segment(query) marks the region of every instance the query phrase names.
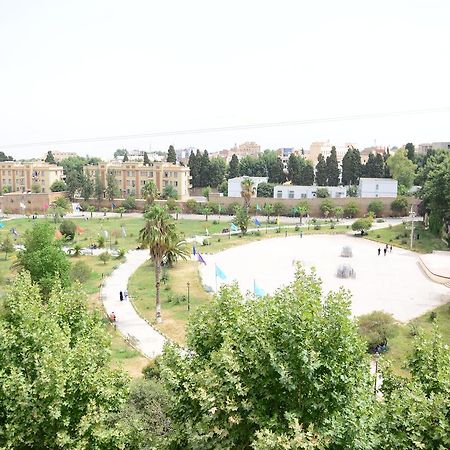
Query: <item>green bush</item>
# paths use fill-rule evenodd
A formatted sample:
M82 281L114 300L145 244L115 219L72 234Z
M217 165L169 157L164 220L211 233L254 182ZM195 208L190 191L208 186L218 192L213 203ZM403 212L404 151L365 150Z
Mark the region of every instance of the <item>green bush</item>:
M190 199L186 201L185 206L187 212L192 214L193 212L194 214L197 208L197 201L193 199Z
M344 215L349 218L353 218L357 216L359 212L359 207L357 203L353 201L350 201L344 208Z
M402 216L406 215L409 204L408 205L408 200L404 197L397 197L391 204L391 209L394 214L394 215L398 215Z
M72 265L70 272L70 276L73 281L78 281L82 283L86 282L90 277L92 272L91 268L84 262L83 261L79 261Z
M372 214L376 217L380 217L382 214L383 208L383 204L382 202L378 200L373 200L375 201L371 201L368 206L368 213L374 213Z
M359 316L357 320L358 322L359 333L367 343L368 349L371 352L376 351L378 346L382 345L386 346L388 343L388 339L394 336L397 328L394 319L392 315L383 311L375 311L365 315Z
M59 229L62 235L68 240L73 240L75 236L76 230L76 225L73 221L65 219L64 219L60 225Z
M330 194L327 188L319 188L318 190L317 188L316 197L319 198L325 198L330 197Z
M134 210L136 209L136 199L134 196L130 195L131 196L126 197L121 206L127 211Z
M103 262L106 266L106 263L110 260L111 256L109 253L110 252L105 251L99 255L99 260Z
M367 218L361 218L355 221L352 225L352 230L356 231L360 231L362 236L366 232L371 228L373 222L371 218L369 217Z

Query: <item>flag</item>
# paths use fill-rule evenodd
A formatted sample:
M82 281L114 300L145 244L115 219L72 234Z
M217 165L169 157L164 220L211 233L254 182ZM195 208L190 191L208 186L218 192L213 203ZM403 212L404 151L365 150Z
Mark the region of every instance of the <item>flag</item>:
M1 229L5 227L4 223L1 223L0 221L0 229Z
M195 245L193 245L192 250L194 257L196 254L196 249Z
M255 280L254 283L254 295L258 297L263 297L265 294L264 290L257 285Z
M259 204L256 204L256 211L261 211L261 206L260 208Z
M261 224L261 223L255 216L254 221L255 225L260 226Z
M103 232L105 239L108 239L109 235L107 230L104 230Z
M233 223L231 223L230 230L233 231L238 231L238 227Z
M20 208L22 209L26 209L26 205L22 202L20 202Z
M124 226L121 227L122 233L122 237L125 238L126 238L127 235L126 230Z
M209 236L209 232L207 228L205 228L205 232L206 236Z
M227 277L226 277L225 273L221 270L217 264L216 263L215 270L216 277L218 277L223 280L226 280Z
M198 261L201 263L202 263L206 265L206 262L205 261L199 252L197 253L198 257Z

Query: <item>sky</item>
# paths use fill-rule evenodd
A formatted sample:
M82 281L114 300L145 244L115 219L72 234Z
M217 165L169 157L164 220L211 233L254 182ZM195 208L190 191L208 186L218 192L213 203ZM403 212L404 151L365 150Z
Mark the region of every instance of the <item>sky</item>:
M177 148L195 147L213 152L247 141L256 141L263 149L284 147L309 148L311 141L330 140L337 145L352 141L362 148L375 144L387 146L450 140L450 90L448 81L450 70L450 2L446 0L226 0L142 0L0 0L0 150L17 158L41 156L49 150L74 151L82 155L110 157L117 148L161 151L173 145ZM438 112L282 126L221 131L59 144L53 142L61 141L246 125L407 111L428 110L432 108L447 108ZM43 142L47 145L21 145Z

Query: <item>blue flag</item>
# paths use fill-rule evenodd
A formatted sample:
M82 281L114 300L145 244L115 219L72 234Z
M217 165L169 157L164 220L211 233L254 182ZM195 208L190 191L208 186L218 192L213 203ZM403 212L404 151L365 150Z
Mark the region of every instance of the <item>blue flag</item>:
M1 229L5 227L4 223L1 223L0 221L0 229Z
M215 269L216 276L223 280L227 280L225 279L227 278L224 272L223 272L216 264Z
M264 290L257 285L255 280L254 282L254 292L255 296L259 297L263 297L265 294Z
M261 224L262 223L258 220L259 219L255 217L254 220L255 225L260 226Z
M197 253L198 259L199 262L205 264L206 266L206 262L205 261L199 252Z
M238 231L238 227L233 223L231 223L230 230L233 231Z

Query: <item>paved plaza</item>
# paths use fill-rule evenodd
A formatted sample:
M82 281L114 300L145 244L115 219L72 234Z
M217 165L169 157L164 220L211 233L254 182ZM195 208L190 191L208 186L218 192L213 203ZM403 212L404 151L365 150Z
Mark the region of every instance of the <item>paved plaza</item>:
M450 288L431 281L423 272L418 263L418 254L399 248L393 247L392 253L388 251L385 257L383 251L384 245L361 238L345 235L305 235L264 240L229 249L214 255L202 255L207 264L200 266L200 272L204 285L216 290L222 280L216 277L216 264L227 277L226 282L238 281L242 293L254 291L254 283L267 293L272 293L279 287L287 284L293 280L295 269L294 261L299 261L307 268L315 267L318 275L322 279L324 292L338 289L341 285L352 292L352 311L354 315L360 315L376 310L382 310L393 314L398 320L405 322L421 315L431 309L450 301ZM337 268L343 264L349 264L357 274L355 278L342 279L336 276ZM354 257L346 258L340 256L344 246L351 246ZM382 248L380 257L377 249Z

